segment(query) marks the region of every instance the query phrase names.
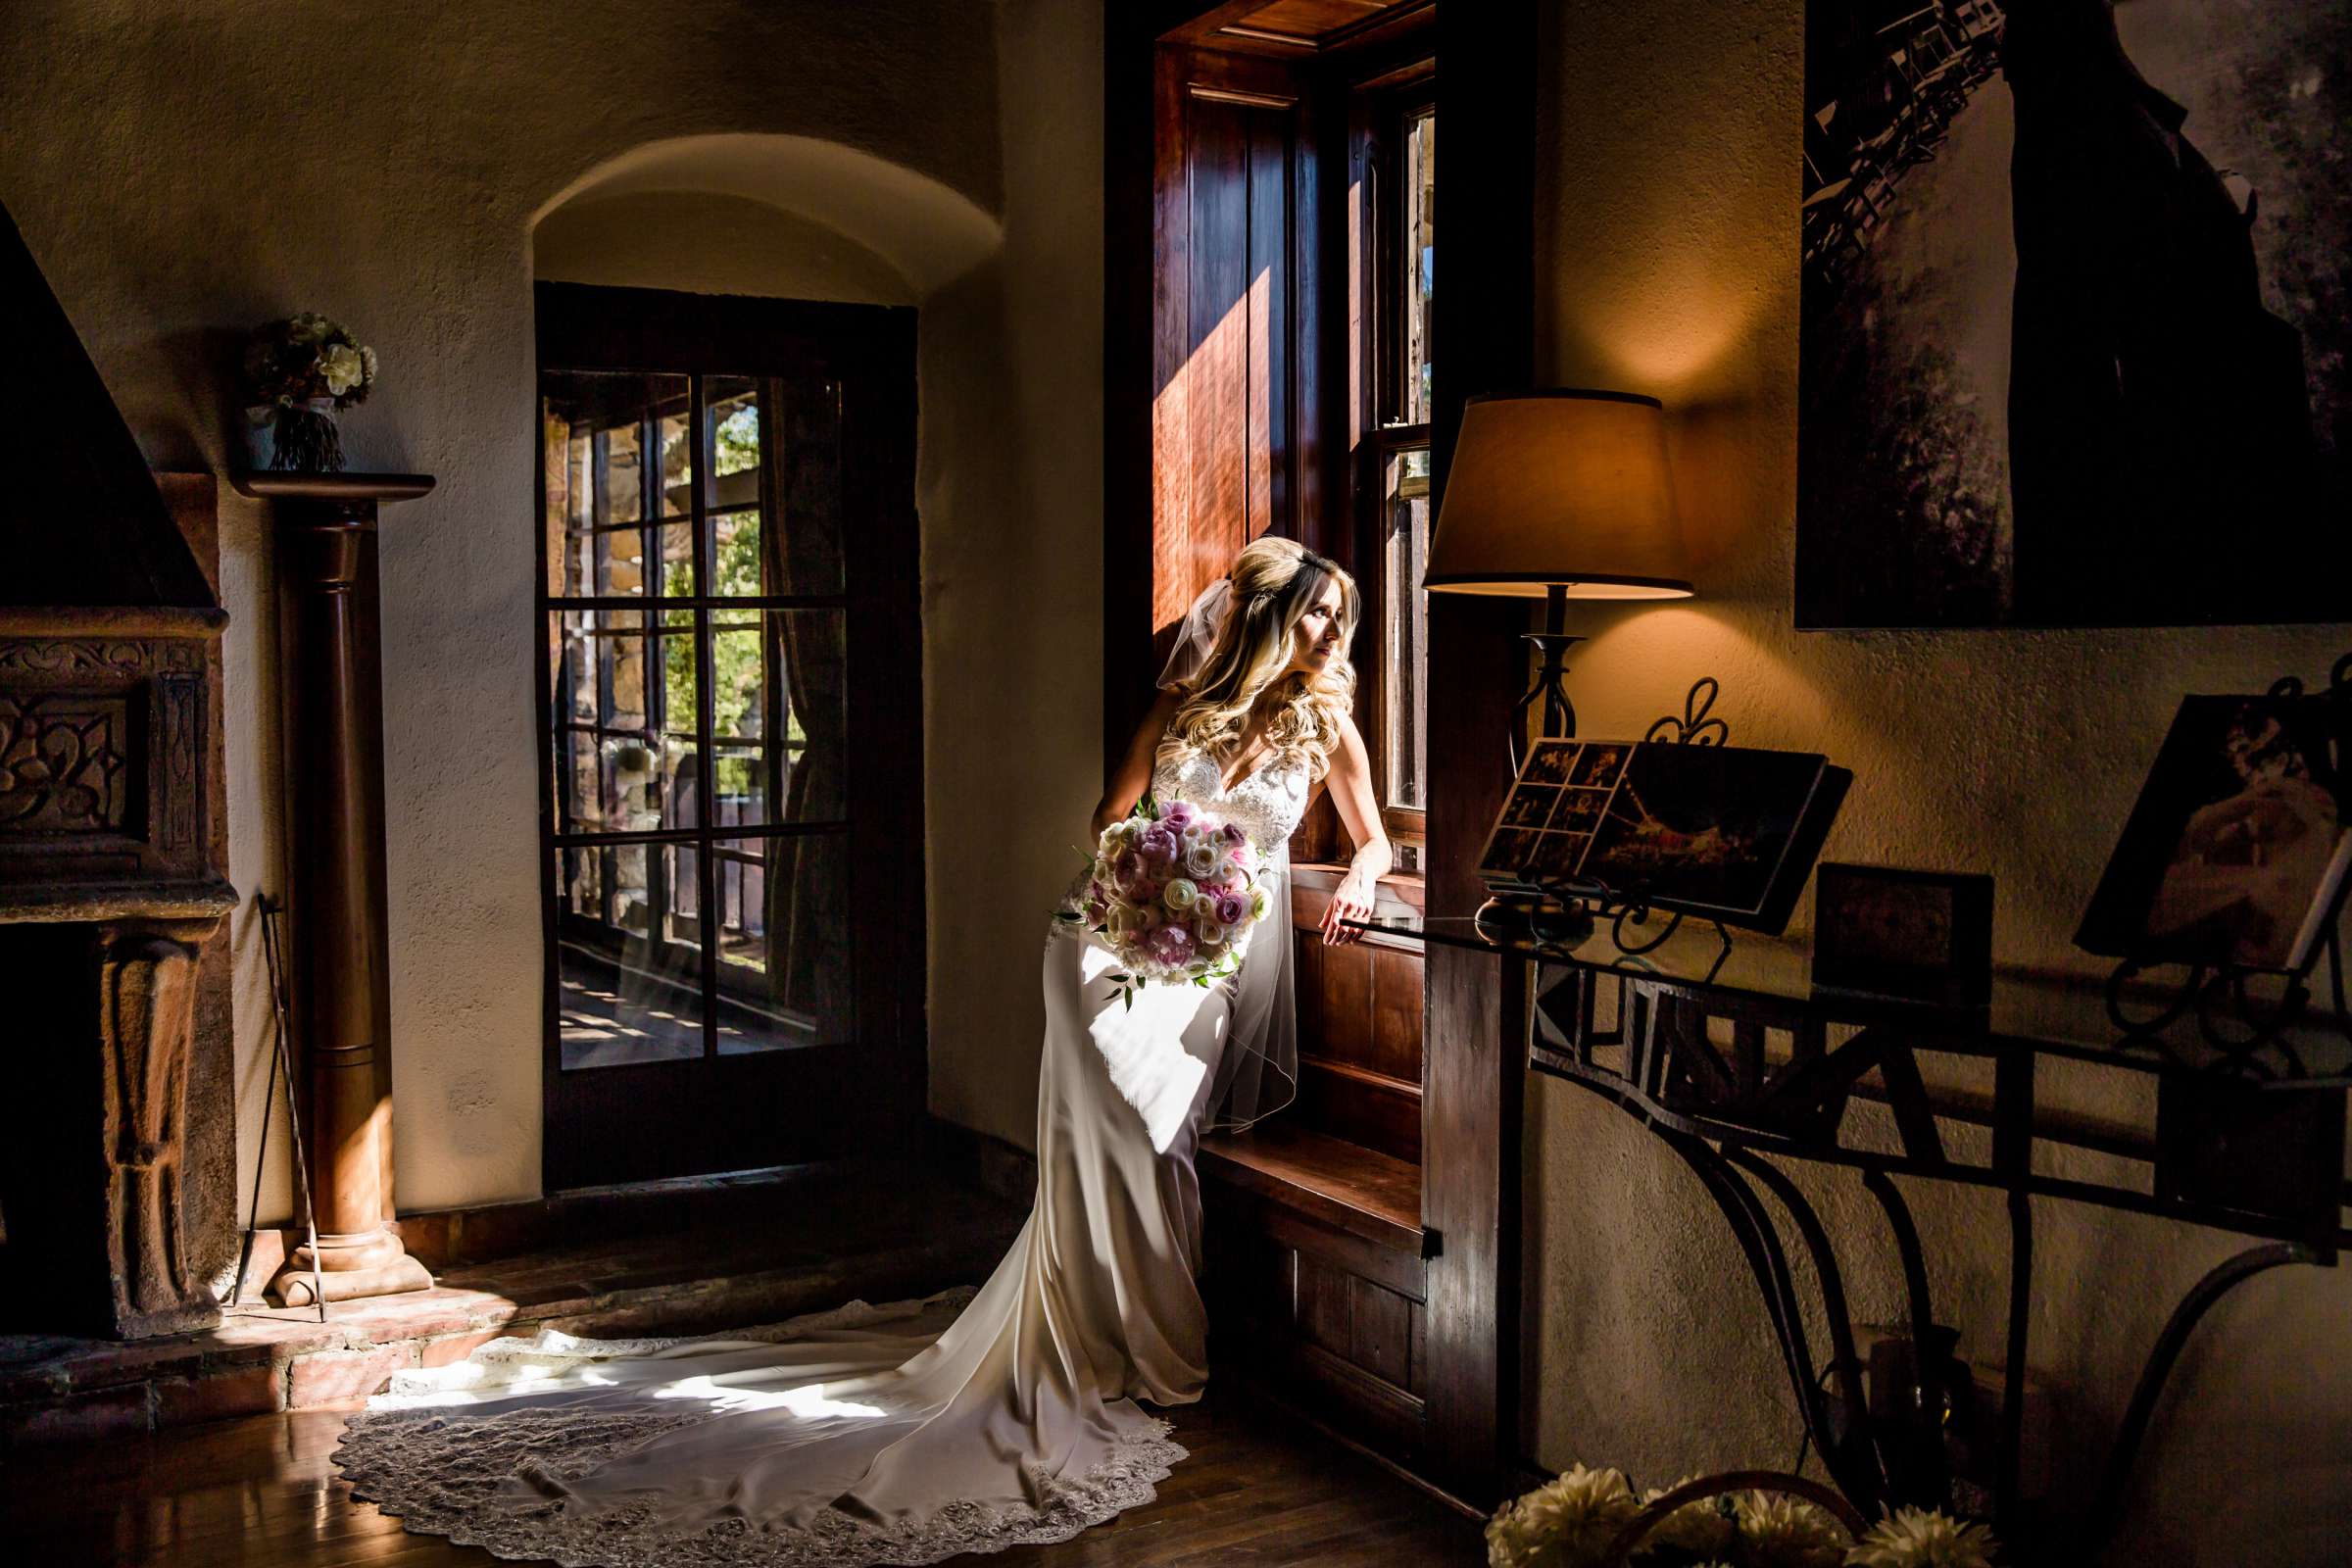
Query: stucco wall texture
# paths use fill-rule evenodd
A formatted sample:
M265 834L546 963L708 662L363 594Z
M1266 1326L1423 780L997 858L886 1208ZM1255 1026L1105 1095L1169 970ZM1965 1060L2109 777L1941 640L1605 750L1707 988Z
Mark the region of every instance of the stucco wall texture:
M1663 609L1580 609L1573 688L1587 734L1637 733L1704 673L1724 681L1718 709L1741 743L1823 751L1856 774L1827 858L1988 872L1997 877L1997 958L2036 968L2082 968L2070 936L2180 693L2260 690L2282 671L2317 680L2351 641L2344 626L2081 632L1798 633L1791 630L1802 0L1661 0L1599 6L1544 5L1537 199L1539 380L1651 392L1669 409L1685 511L1709 551L1696 600ZM1800 1430L1753 1283L1698 1183L1631 1121L1571 1086L1543 1083L1531 1096L1528 1297L1535 1370L1527 1441L1546 1463L1622 1463L1655 1486L1691 1471L1791 1460ZM2352 1285L2342 1272L2298 1269L2252 1281L2212 1313L2179 1367L2144 1451L2125 1535L2104 1561L2200 1565L2338 1563L2352 1557L2352 1359L2342 1348ZM2181 1291L2238 1245L2217 1234L2038 1202L2038 1282L2030 1363L2055 1386L2059 1426L2050 1458L2061 1492L2089 1486L2147 1348ZM1939 1278L1938 1316L1959 1325L1975 1357L1997 1357L2005 1286L2006 1215L1997 1200L1906 1182ZM1900 1320L1898 1265L1869 1201L1851 1178L1804 1184L1846 1250L1857 1321ZM2087 1084L2044 1074L2042 1095L2086 1105Z
M255 322L306 308L338 317L382 353L380 387L344 424L352 467L436 473L434 496L386 510L381 541L397 1187L404 1210L524 1197L539 1191L541 976L532 646L533 229L546 216L554 276L923 304L918 504L925 533L927 786L934 822L986 804L995 820L933 851L932 886L1013 885L1041 911L1057 888L1070 822L1083 823L1099 775L1100 370L1099 19L1083 0L814 0L655 8L615 1L247 5L221 0L40 0L9 7L10 47L0 51L0 191L155 466L227 472L240 336ZM266 511L222 488L232 878L244 895L282 887L273 605ZM1040 1006L1034 970L962 922L933 935L934 1101L952 1114L1011 1138L1029 1138ZM250 1194L270 1038L258 932L236 919L240 1180ZM265 1218L289 1211L283 1158L263 1174ZM648 224L709 222L699 250ZM1059 142L1003 153L1004 134ZM1022 81L1001 103L1000 64Z

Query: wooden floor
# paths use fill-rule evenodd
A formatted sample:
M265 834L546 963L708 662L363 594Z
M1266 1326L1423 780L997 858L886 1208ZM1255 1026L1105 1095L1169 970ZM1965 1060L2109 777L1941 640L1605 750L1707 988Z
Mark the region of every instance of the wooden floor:
M497 1558L436 1538L409 1536L371 1504L355 1502L328 1460L345 1417L334 1411L303 1411L175 1430L99 1446L14 1456L0 1466L0 1555L15 1564L192 1568L380 1565L384 1568L490 1568ZM1214 1565L1356 1565L1400 1568L1484 1561L1478 1525L1290 1418L1242 1396L1213 1394L1202 1405L1175 1412L1176 1438L1193 1452L1160 1487L1158 1498L1066 1544L956 1560L984 1568L1208 1568Z

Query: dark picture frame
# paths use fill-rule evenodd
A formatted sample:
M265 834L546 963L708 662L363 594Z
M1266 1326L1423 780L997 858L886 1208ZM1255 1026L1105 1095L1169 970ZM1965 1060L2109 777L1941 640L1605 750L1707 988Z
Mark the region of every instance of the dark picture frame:
M1812 978L1816 990L1966 1008L1989 1004L1994 892L1991 876L1826 861L1819 866L1816 886Z

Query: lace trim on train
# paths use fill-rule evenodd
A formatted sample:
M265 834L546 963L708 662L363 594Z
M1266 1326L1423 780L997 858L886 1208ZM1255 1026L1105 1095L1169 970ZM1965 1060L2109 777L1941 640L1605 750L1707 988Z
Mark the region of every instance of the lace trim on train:
M652 1504L625 1504L585 1516L567 1510L556 1494L539 1503L510 1501L499 1493L514 1478L544 1494L662 1435L711 1418L710 1413L524 1408L474 1419L438 1407L370 1409L353 1414L333 1457L356 1495L400 1518L406 1531L482 1547L502 1559L554 1561L568 1568L917 1568L962 1553L1060 1543L1156 1496L1156 1486L1187 1453L1158 1417L1121 1439L1111 1458L1073 1481L1024 1464L1025 1490L1040 1502L1033 1508L952 1501L924 1520L890 1528L830 1510L807 1528L772 1532L736 1517L698 1528L657 1521ZM539 1338L493 1341L475 1353L491 1372L544 1372L551 1359L582 1362L645 1354L687 1342L681 1339L594 1341L544 1332ZM895 1314L856 1300L840 1309L715 1339L784 1339L824 1329L860 1326ZM924 1307L967 1302L973 1292L963 1287L925 1299ZM425 1380L417 1378L396 1393L423 1392Z
M434 1535L513 1560L550 1559L568 1568L915 1568L966 1552L992 1552L1015 1545L1058 1544L1156 1496L1156 1486L1188 1452L1168 1437L1169 1423L1156 1419L1122 1441L1113 1457L1073 1482L1025 1466L1030 1490L1043 1500L1035 1509L957 1501L913 1524L886 1528L829 1509L808 1528L772 1532L738 1517L696 1528L657 1522L651 1504L627 1504L583 1518L558 1500L511 1505L496 1494L511 1477L546 1492L665 1433L710 1417L526 1409L469 1422L429 1410L356 1413L334 1456L358 1498L373 1501L413 1533Z

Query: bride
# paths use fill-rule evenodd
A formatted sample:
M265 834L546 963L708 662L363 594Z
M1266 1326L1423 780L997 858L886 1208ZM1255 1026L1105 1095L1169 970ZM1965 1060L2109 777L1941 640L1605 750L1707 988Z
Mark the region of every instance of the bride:
M1022 1544L1059 1542L1145 1500L1185 1451L1136 1400L1166 1407L1198 1400L1206 1379L1195 1152L1204 1129L1243 1126L1289 1101L1296 1073L1286 843L1323 777L1357 851L1320 930L1324 942L1348 941L1390 860L1360 738L1348 714L1357 589L1340 566L1287 540L1250 544L1189 613L1154 703L1095 811L1097 834L1146 793L1188 801L1242 824L1274 865L1275 910L1234 975L1215 986L1151 985L1122 1006L1107 976L1117 962L1097 937L1058 921L1046 943L1036 1205L1008 1253L980 1290L802 1318L747 1338L598 1343L556 1334L495 1342L459 1366L403 1377L351 1423L336 1457L355 1489L416 1531L564 1565L912 1565Z

